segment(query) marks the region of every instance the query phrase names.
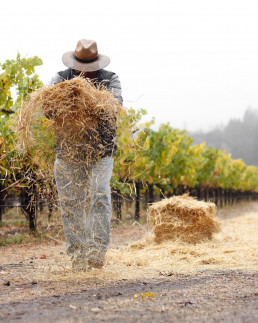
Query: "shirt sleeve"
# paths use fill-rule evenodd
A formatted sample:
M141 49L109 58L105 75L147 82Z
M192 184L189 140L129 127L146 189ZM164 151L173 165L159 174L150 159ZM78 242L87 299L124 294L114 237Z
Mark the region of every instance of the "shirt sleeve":
M111 78L109 83L108 86L109 91L113 93L115 97L120 103L122 105L123 105L123 101L121 88L121 84L119 79L117 75L114 73Z
M61 82L61 78L59 74L57 72L51 79L48 84L49 85L53 85L57 84Z

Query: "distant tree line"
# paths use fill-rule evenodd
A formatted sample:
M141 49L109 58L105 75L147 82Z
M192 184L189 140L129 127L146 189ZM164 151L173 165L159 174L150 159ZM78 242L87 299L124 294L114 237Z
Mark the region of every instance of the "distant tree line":
M233 159L243 159L247 165L251 165L258 166L258 110L250 108L249 106L246 110L242 119L231 119L226 126L222 127L217 127L211 131L205 132L201 131L193 132L190 134L193 139L195 144L199 144L205 141L207 146L216 148L226 150L226 153L230 153Z

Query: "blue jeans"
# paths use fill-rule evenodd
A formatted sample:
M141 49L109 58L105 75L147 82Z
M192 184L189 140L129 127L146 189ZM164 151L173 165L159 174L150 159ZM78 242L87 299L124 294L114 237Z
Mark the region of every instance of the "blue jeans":
M66 241L67 253L72 256L76 254L82 257L86 256L89 251L95 250L104 256L110 241L111 198L110 180L113 168L113 157L106 157L101 159L95 164L91 168L87 168L85 164L68 163L70 162L57 157L54 167L56 183L61 205L61 213Z

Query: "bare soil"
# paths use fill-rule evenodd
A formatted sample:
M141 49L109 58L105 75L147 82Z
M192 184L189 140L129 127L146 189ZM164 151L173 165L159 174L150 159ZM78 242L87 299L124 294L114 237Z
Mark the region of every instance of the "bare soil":
M258 322L257 281L258 272L254 265L255 249L248 247L248 255L245 266L241 244L256 241L253 236L258 217L258 202L219 211L218 215L225 230L212 244L189 246L174 244L173 254L169 248L170 262L166 259L158 259L153 266L153 255L142 263L124 260L128 253L125 245L139 239L150 229L146 226L123 226L112 231L112 241L106 264L103 269L84 273L73 272L70 267L70 262L65 253L65 243L52 240L47 243L5 246L0 247L0 322L125 322L253 322ZM214 248L218 249L214 259L221 262L200 262L196 265L201 251L212 252ZM219 250L230 241L231 249L221 251L224 256L219 258ZM183 256L176 257L174 249L184 250ZM195 248L200 253L196 253L194 263L191 257ZM136 257L143 257L144 248L139 255L136 250ZM236 261L239 254L239 267ZM161 247L162 253L167 246ZM182 262L184 266L176 266ZM157 251L157 245L153 250ZM152 249L146 249L150 253Z

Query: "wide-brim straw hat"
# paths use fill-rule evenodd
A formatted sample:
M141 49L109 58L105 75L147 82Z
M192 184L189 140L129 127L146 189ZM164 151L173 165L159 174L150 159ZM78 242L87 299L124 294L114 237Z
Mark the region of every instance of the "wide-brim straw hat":
M101 69L105 67L110 63L110 59L108 56L98 53L97 43L93 40L82 39L78 41L75 51L70 51L65 53L62 58L63 63L68 67L73 69L85 72L93 72Z

